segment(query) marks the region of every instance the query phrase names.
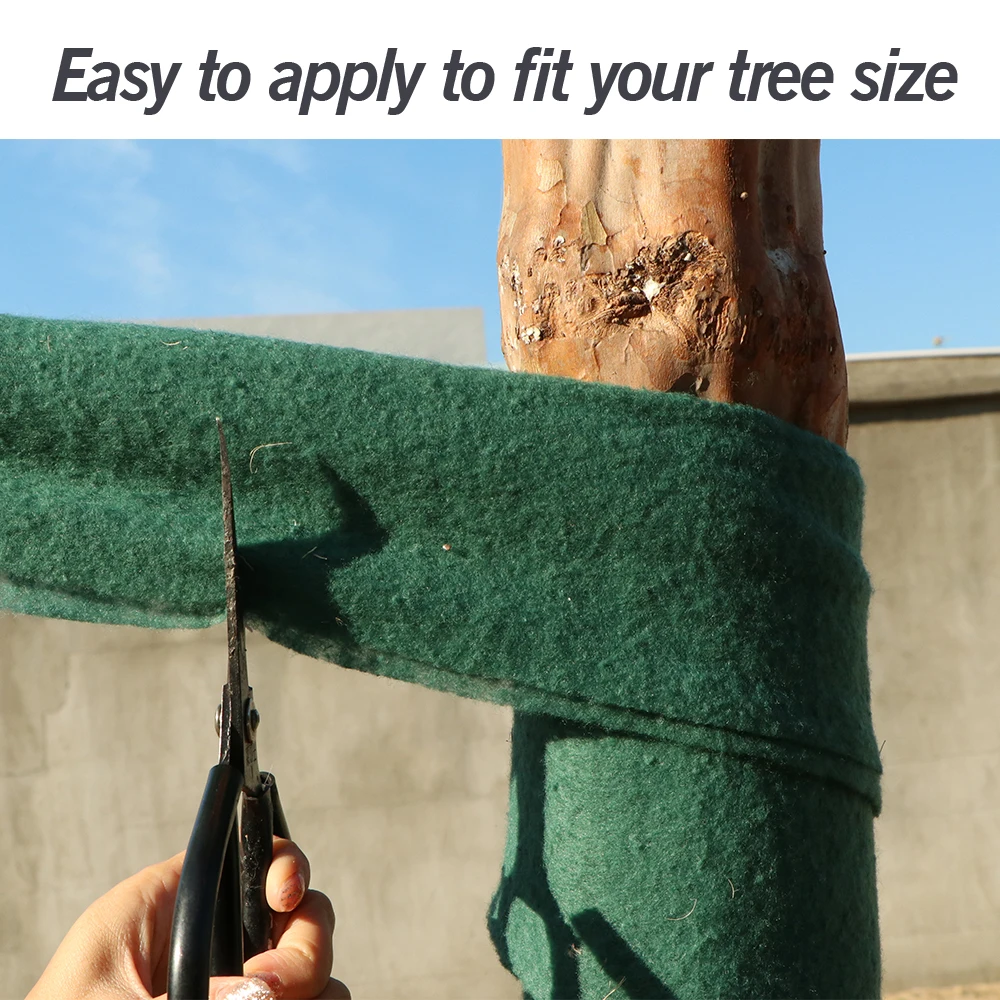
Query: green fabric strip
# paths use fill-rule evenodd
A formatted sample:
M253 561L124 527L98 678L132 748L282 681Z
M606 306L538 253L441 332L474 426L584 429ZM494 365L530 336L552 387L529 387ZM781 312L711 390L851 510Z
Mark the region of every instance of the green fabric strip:
M654 998L879 998L880 962L872 816L867 803L843 788L775 770L756 761L677 746L669 741L594 732L563 720L515 713L508 842L503 875L489 915L490 930L502 961L519 979L531 1000L616 996Z
M8 607L26 613L155 626L210 624L223 614L215 415L223 417L229 438L248 608L256 628L293 649L349 666L614 730L741 754L842 783L878 805L879 761L870 721L865 646L868 582L859 554L863 488L856 467L841 449L756 410L625 388L473 369L340 349L215 333L7 317L0 319L0 594Z

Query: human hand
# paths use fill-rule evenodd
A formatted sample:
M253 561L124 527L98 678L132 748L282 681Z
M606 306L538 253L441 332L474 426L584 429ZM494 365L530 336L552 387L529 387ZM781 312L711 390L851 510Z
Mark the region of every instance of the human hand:
M114 887L87 909L70 930L26 1000L65 1000L68 996L98 1000L147 1000L165 995L171 926L184 853L149 867ZM266 882L267 900L272 910L275 947L245 962L244 977L212 978L210 1000L272 1000L279 997L306 1000L351 1000L346 986L332 978L334 914L328 897L309 888L309 863L293 842L275 837L273 858Z

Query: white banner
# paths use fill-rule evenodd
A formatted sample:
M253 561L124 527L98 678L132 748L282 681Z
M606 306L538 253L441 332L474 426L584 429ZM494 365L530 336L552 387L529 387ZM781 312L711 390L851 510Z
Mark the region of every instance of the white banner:
M999 138L996 4L956 0L946 4L843 1L832 4L719 0L695 2L546 3L384 2L368 4L328 2L244 3L178 0L160 5L108 0L89 4L36 2L5 10L0 63L0 138L338 138L653 137Z

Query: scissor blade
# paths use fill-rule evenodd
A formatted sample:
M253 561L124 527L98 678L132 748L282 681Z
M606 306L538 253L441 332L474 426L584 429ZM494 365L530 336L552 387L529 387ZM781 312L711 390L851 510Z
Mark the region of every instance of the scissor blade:
M242 611L239 599L236 558L236 535L231 476L227 447L221 419L216 417L220 449L224 543L224 557L227 623L229 638L229 654L230 668L234 663L234 655L235 647L243 643L244 631Z
M219 437L221 466L228 657L227 683L224 689L220 733L220 760L244 772L246 791L257 794L260 783L254 734L249 718L252 707L252 692L248 683L244 624L237 563L237 548L231 474L225 437L220 417L216 418Z

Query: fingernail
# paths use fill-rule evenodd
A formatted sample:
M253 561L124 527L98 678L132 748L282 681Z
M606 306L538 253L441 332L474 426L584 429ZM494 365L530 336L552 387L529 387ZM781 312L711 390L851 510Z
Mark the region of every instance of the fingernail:
M250 978L237 980L231 985L227 982L214 996L214 1000L275 1000L276 995L267 980L273 978L276 982L277 976L273 977L268 974L259 974Z
M301 901L305 893L305 879L302 873L297 873L285 881L281 889L279 898L283 910L287 912L295 908Z

